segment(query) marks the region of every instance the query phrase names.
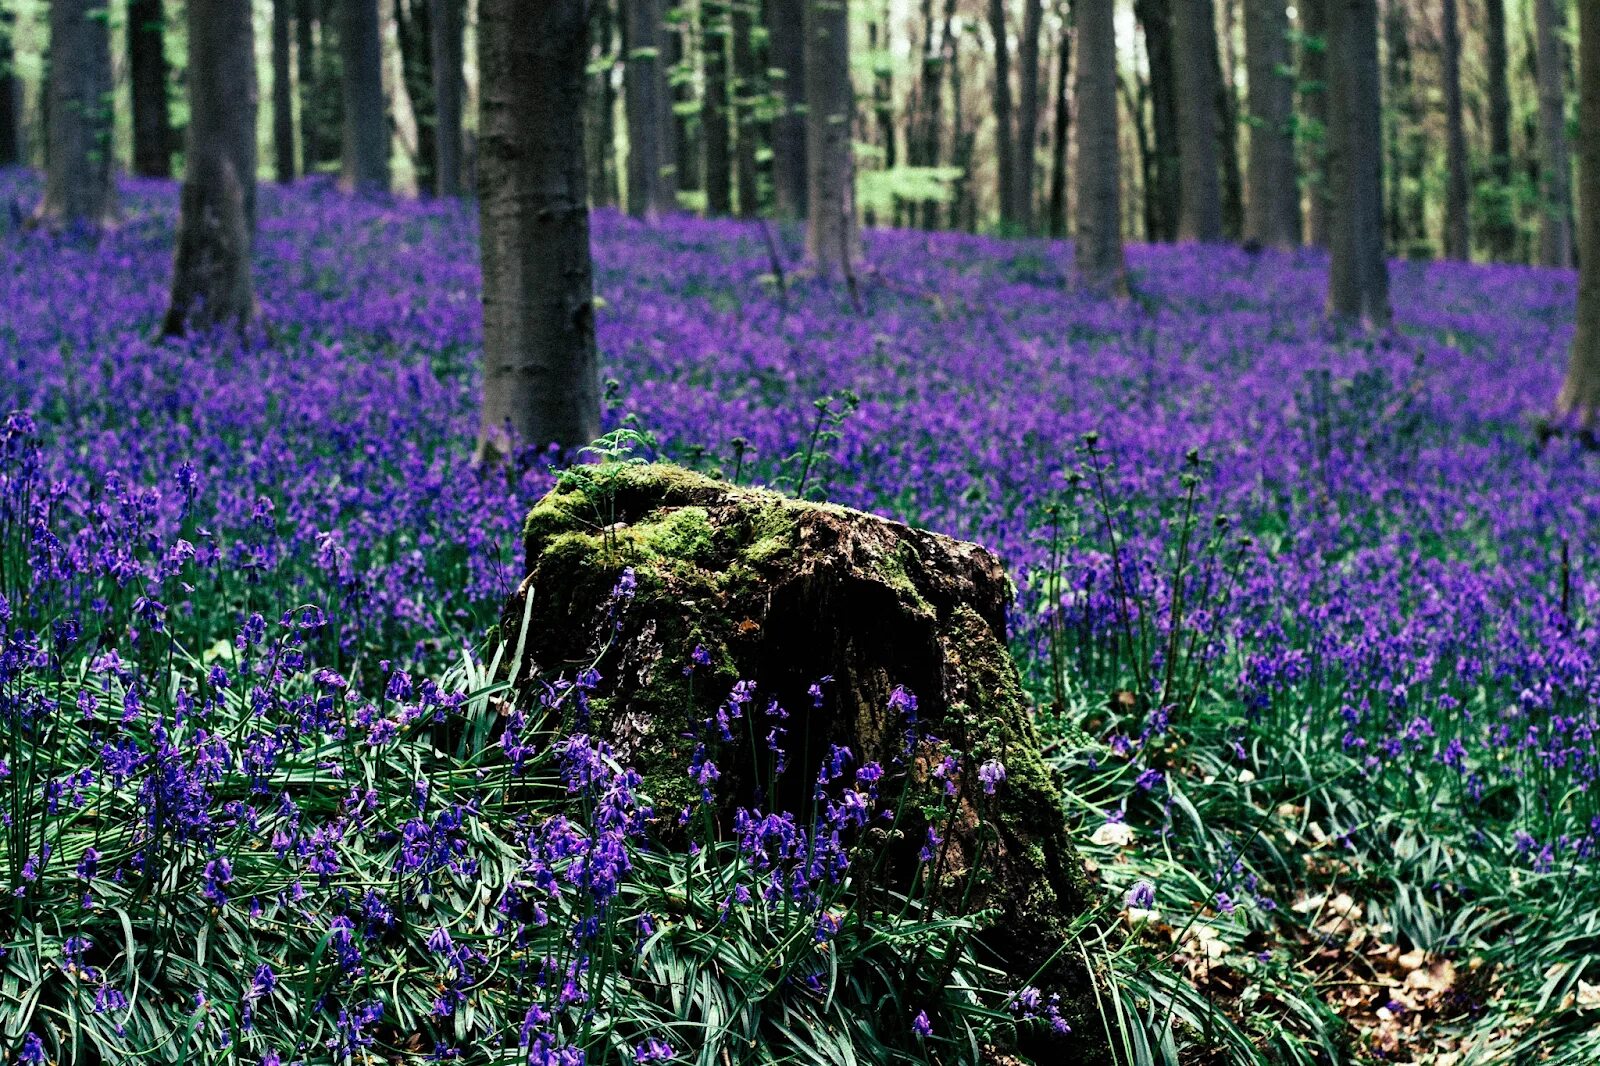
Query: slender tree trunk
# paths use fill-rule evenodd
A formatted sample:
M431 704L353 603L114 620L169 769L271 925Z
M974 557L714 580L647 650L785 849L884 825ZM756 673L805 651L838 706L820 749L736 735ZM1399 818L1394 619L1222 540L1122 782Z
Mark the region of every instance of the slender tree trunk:
M1413 255L1425 247L1426 232L1423 169L1423 119L1417 82L1407 6L1398 0L1388 0L1385 18L1385 34L1388 46L1388 89L1391 100L1388 227L1394 248L1402 254Z
M1558 418L1575 420L1584 429L1592 432L1600 405L1600 11L1591 4L1579 4L1578 48L1579 114L1578 139L1578 256L1580 269L1577 305L1577 325L1567 372L1555 406Z
M1211 0L1172 0L1172 28L1177 47L1174 56L1178 107L1181 166L1181 197L1177 239L1212 243L1222 239L1223 231L1218 144L1218 112L1217 46L1214 9Z
M1071 114L1068 93L1071 58L1072 34L1065 21L1058 46L1054 94L1054 123L1052 143L1052 162L1049 193L1048 222L1050 235L1059 239L1067 235L1067 153Z
M507 456L516 445L583 447L600 434L600 412L583 133L584 99L590 28L585 0L480 0L478 37L481 86L480 210L484 317L484 396L478 455L485 462Z
M1534 0L1537 43L1537 70L1539 101L1539 133L1543 156L1540 255L1542 265L1565 268L1573 265L1571 174L1566 122L1566 83L1565 0Z
M1332 201L1331 259L1328 310L1331 317L1379 328L1391 319L1383 238L1381 105L1379 78L1376 0L1332 0L1329 6L1330 132L1330 169Z
M617 185L615 169L615 103L614 78L617 61L615 8L612 0L594 0L591 4L592 34L592 50L587 89L588 118L586 122L586 146L589 153L586 168L589 176L591 205L608 206L617 203Z
M702 0L700 11L702 16L701 33L704 87L701 111L702 136L707 212L712 215L729 215L732 211L731 139L729 133L727 56L728 50L728 9L724 0Z
M1447 141L1447 174L1444 231L1444 254L1447 259L1467 261L1471 257L1469 224L1469 187L1467 153L1463 114L1460 68L1460 39L1456 0L1442 0L1441 16L1442 34L1442 69Z
M852 138L854 99L850 73L848 0L806 0L805 23L805 84L808 175L807 258L823 274L844 273L848 278L859 255L859 238L855 216Z
M1114 0L1075 0L1074 7L1079 45L1075 93L1078 109L1077 195L1075 257L1080 283L1099 291L1120 293L1126 290L1121 234L1120 171L1117 96L1118 83Z
M48 85L46 192L37 212L38 220L54 224L99 226L111 222L117 210L112 161L112 116L109 100L111 81L108 35L102 0L52 0L50 7L50 61Z
M1494 184L1485 236L1493 259L1504 261L1515 257L1517 229L1512 200L1511 177L1510 102L1509 96L1507 43L1504 0L1485 0L1485 29L1487 60L1488 121L1491 153L1490 168Z
M378 0L339 0L343 115L342 185L347 191L384 192L390 188L390 133L382 81L382 44Z
M1150 240L1171 241L1177 239L1182 199L1181 154L1171 6L1172 0L1135 0L1135 10L1143 31L1150 74L1151 120L1154 147L1153 188L1148 195L1151 205L1147 221Z
M394 0L393 9L401 62L401 78L404 91L410 103L415 127L415 152L413 160L417 190L422 196L431 193L437 185L437 120L435 112L431 11L425 0L413 0L408 4L400 0Z
M166 178L172 175L171 159L174 143L168 96L168 66L165 54L165 17L161 0L129 0L127 15L127 48L133 119L132 123L134 172L140 176Z
M1140 71L1136 68L1129 72L1129 78L1119 79L1119 86L1127 113L1130 117L1137 158L1137 172L1139 179L1136 198L1143 208L1140 214L1146 240L1149 240L1154 202L1153 192L1154 188L1155 160L1150 138L1143 119L1148 104L1149 88Z
M687 0L667 0L667 6L675 9L673 18L663 30L666 61L664 72L670 91L665 101L667 126L662 142L667 148L676 188L687 191L704 189L702 150L699 138L703 134L698 121L691 127L690 116L695 108L695 94L692 74L694 63L693 21Z
M317 0L297 0L295 28L299 97L300 158L303 174L314 173L324 158L321 147L323 138L317 119L318 86L318 68L316 42L318 25Z
M441 197L456 197L462 194L464 66L464 0L430 0L431 43L436 119L436 193Z
M676 191L662 164L667 154L663 141L669 126L666 83L661 61L663 33L659 0L625 0L627 51L625 73L625 100L628 141L628 172L627 209L635 217L653 219L672 212L676 206Z
M255 314L255 302L250 259L255 220L256 128L258 107L252 10L234 0L187 0L189 119L170 305L162 329L167 336L229 324L242 328Z
M272 17L273 121L275 169L278 181L286 184L292 182L296 175L294 116L294 92L292 80L291 46L292 0L273 0Z
M1224 34L1214 62L1216 66L1218 151L1221 167L1222 221L1224 237L1230 240L1239 240L1244 224L1243 180L1240 167L1238 141L1240 106L1237 91L1236 67L1232 42L1234 18L1234 0L1222 0L1217 13L1221 16Z
M804 11L807 0L767 0L769 66L774 80L773 90L782 103L772 123L772 177L775 212L782 219L804 218L807 201L806 125L804 115Z
M24 154L20 122L22 107L21 82L15 75L14 68L15 61L14 42L15 13L9 8L0 11L0 166L14 166L23 162Z
M990 0L988 14L994 54L993 85L996 131L996 159L998 178L998 195L1000 222L1003 229L1012 230L1019 225L1015 216L1016 196L1014 171L1017 157L1011 90L1009 47L1007 33L1005 0Z
M732 9L731 40L734 78L733 95L736 140L735 163L735 183L739 216L748 218L756 217L760 210L757 171L759 133L753 104L760 92L760 80L753 38L755 0L734 0Z
M1293 117L1293 83L1287 75L1290 63L1287 12L1284 0L1247 0L1245 14L1248 90L1251 121L1249 159L1249 196L1244 237L1265 246L1288 247L1297 243L1299 231L1299 203L1291 125Z
M1330 198L1328 164L1329 97L1327 43L1328 34L1327 7L1332 0L1300 0L1300 12L1302 33L1301 80L1307 203L1307 240L1313 246L1326 247L1329 243L1328 203Z
M1015 199L1013 213L1019 227L1026 233L1034 233L1036 213L1034 193L1040 105L1040 37L1043 18L1043 0L1024 0L1022 31L1018 51L1019 95L1015 170L1013 175Z

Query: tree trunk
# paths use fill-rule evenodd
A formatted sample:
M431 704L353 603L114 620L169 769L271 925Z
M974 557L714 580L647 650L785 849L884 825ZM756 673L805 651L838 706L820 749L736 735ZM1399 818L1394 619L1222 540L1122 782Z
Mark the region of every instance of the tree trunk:
M600 412L583 133L584 98L590 27L585 0L479 0L478 48L481 83L480 212L484 318L484 396L478 454L481 461L496 461L519 445L542 446L553 443L569 451L589 444L600 432Z
M432 39L430 7L424 0L411 0L409 5L401 0L393 0L397 42L399 46L403 89L411 105L415 129L414 177L419 196L430 194L437 185L437 156Z
M49 11L50 43L48 98L47 171L44 197L37 211L38 220L53 224L98 226L112 222L116 212L116 197L112 163L112 113L109 101L111 78L108 35L102 0L52 0Z
M292 0L273 0L271 30L272 34L273 108L274 152L277 181L286 184L292 182L296 175L294 119L294 94L292 80L291 47Z
M773 91L782 102L772 124L772 179L775 211L780 218L795 219L805 217L807 198L806 125L804 115L804 10L809 0L768 0L766 9L768 34L769 66L774 80Z
M1471 258L1469 223L1469 186L1460 71L1460 39L1456 0L1442 0L1441 16L1442 40L1442 70L1447 142L1447 173L1444 230L1444 254L1447 259L1467 261Z
M1016 149L1016 163L1013 177L1015 198L1014 215L1018 226L1026 233L1034 233L1036 213L1034 198L1037 142L1040 110L1039 74L1040 38L1043 15L1043 0L1024 0L1022 31L1018 52L1019 95Z
M760 94L760 78L752 35L754 30L753 9L755 0L734 0L731 27L731 39L734 80L733 95L736 141L735 166L735 182L739 216L747 218L757 217L760 210L757 174L758 134L754 103Z
M1010 61L1006 22L1005 0L990 0L988 10L989 26L994 50L993 85L996 138L995 152L998 178L998 198L1000 223L1003 230L1012 231L1019 225L1015 216L1016 198L1014 168L1017 157L1010 80Z
M851 274L860 249L855 213L852 138L854 99L850 73L848 0L805 0L805 43L806 153L809 167L806 256L821 274Z
M1577 234L1580 271L1577 305L1577 326L1567 372L1556 406L1558 417L1575 419L1582 428L1592 432L1600 405L1600 11L1587 4L1579 6L1579 24L1578 229Z
M1243 181L1239 161L1238 138L1240 107L1237 91L1236 66L1232 43L1234 16L1234 0L1222 0L1218 13L1222 19L1224 34L1214 62L1216 66L1218 151L1221 168L1222 214L1223 233L1227 240L1239 240L1244 222Z
M663 143L667 150L676 188L686 191L703 190L702 153L698 139L701 123L689 123L695 104L693 72L694 43L692 39L692 21L688 0L665 0L668 6L675 9L670 24L663 28L666 64L664 74L670 90L665 100Z
M1056 73L1054 85L1054 120L1048 212L1049 233L1052 237L1061 238L1067 236L1067 153L1071 114L1068 93L1071 57L1072 33L1065 18L1058 47Z
M390 182L390 136L382 79L382 48L378 0L339 0L343 114L342 185L347 191L386 192Z
M1492 259L1504 261L1515 257L1517 232L1511 188L1511 152L1507 44L1504 0L1485 0L1485 29L1487 60L1488 123L1490 139L1492 187L1485 236Z
M615 106L614 75L617 62L615 12L612 0L595 0L591 3L592 49L587 88L586 148L589 154L586 166L590 183L590 201L593 206L609 206L617 203L617 188L615 168Z
M653 219L672 212L676 206L676 191L663 167L666 147L663 143L669 120L666 83L661 61L663 33L659 0L625 0L627 59L625 69L625 102L628 142L628 174L627 209L635 217Z
M1393 247L1402 254L1415 255L1426 248L1423 115L1417 81L1408 10L1405 3L1389 0L1385 21L1389 67L1388 87L1391 98L1390 163L1388 222Z
M1306 180L1307 190L1307 240L1313 246L1326 247L1329 243L1328 203L1330 198L1328 166L1329 78L1327 49L1328 31L1328 4L1333 0L1300 0L1302 25L1301 78Z
M1332 0L1328 8L1330 91L1331 258L1328 309L1330 317L1382 328L1390 319L1387 271L1383 241L1381 104L1377 36L1376 0Z
M732 196L731 142L729 132L727 55L728 51L728 10L724 0L701 0L701 33L704 85L701 116L707 214L719 216L732 214Z
M318 0L297 0L296 17L296 59L299 76L301 164L303 173L312 175L326 158L323 147L326 138L317 117L320 97L319 69L316 40L319 27Z
M22 86L14 71L15 56L13 39L16 15L8 8L0 11L0 166L14 166L22 163L24 154L21 134Z
M127 15L127 48L132 109L133 169L139 176L167 178L172 176L171 156L174 145L168 95L168 66L164 49L165 17L161 0L129 0Z
M1299 208L1291 125L1293 117L1293 83L1287 75L1290 60L1287 13L1284 0L1247 0L1245 11L1248 90L1251 121L1249 159L1249 194L1244 235L1246 239L1270 247L1289 247L1298 242Z
M1078 52L1075 93L1078 111L1077 187L1075 257L1080 283L1098 291L1120 293L1126 290L1123 252L1121 241L1120 166L1117 97L1118 71L1115 32L1115 0L1075 0Z
M436 193L441 197L456 197L462 194L464 63L464 0L430 0L431 42L436 121Z
M1151 120L1154 149L1152 189L1147 193L1151 207L1147 214L1148 237L1155 242L1177 240L1181 203L1181 154L1171 8L1171 0L1135 0L1135 11L1143 31L1150 78Z
M190 112L185 151L185 176L181 194L171 300L162 330L168 336L228 324L242 327L254 316L255 302L250 260L255 218L256 128L258 107L252 11L235 0L187 0L189 58L187 76Z
M1172 0L1172 28L1177 47L1174 55L1178 109L1181 170L1181 195L1177 239L1215 243L1223 237L1218 141L1218 110L1217 45L1214 9L1211 0Z
M1537 42L1537 69L1539 100L1539 133L1543 156L1540 254L1542 265L1564 268L1573 266L1573 252L1571 172L1566 123L1566 81L1565 0L1534 0Z

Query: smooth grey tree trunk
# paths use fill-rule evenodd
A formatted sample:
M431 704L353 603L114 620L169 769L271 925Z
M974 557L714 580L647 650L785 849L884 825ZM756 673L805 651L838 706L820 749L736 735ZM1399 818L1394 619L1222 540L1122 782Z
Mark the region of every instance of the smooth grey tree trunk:
M225 325L244 326L256 313L250 260L255 218L256 130L258 108L252 11L235 0L187 0L189 59L187 74L190 114L185 147L185 174L180 203L171 300L162 331L170 336Z
M47 104L48 114L47 159L45 193L35 217L43 223L96 226L113 222L116 212L112 151L111 71L107 25L102 0L51 0L49 15L51 49Z
M1148 240L1171 241L1177 238L1179 217L1181 213L1181 154L1171 15L1171 0L1135 0L1135 11L1144 36L1148 64L1153 147L1152 186L1147 222Z
M343 119L341 184L347 191L386 192L390 184L390 135L382 79L382 44L378 0L339 0Z
M1215 243L1223 237L1217 118L1218 85L1215 13L1211 0L1171 0L1172 24L1176 48L1174 56L1181 165L1180 210L1177 239Z
M292 21L291 0L273 0L271 29L272 41L274 158L277 180L282 183L291 183L296 175L294 99L291 54L292 39L291 26Z
M1121 293L1126 289L1124 261L1121 239L1120 165L1117 99L1118 84L1114 0L1075 0L1078 51L1075 94L1078 107L1077 132L1075 263L1080 284L1100 292Z
M668 103L662 59L663 32L659 0L624 0L626 24L627 56L624 71L628 148L627 171L627 210L636 217L654 219L675 210L676 190L663 164L668 153L666 146Z
M1331 0L1328 10L1330 90L1331 265L1327 307L1330 317L1371 327L1383 327L1391 320L1383 236L1381 105L1379 78L1376 0Z
M1332 0L1299 0L1302 41L1301 61L1302 109L1304 115L1307 198L1307 241L1314 246L1325 247L1329 244L1328 206L1330 197L1328 167L1329 76L1327 50L1328 25L1327 9Z
M1534 0L1537 49L1537 70L1539 105L1539 132L1543 161L1540 173L1543 196L1540 239L1540 257L1542 265L1564 268L1573 266L1573 253L1571 165L1566 124L1566 86L1567 56L1564 0Z
M722 0L702 0L700 9L703 70L704 75L701 117L707 214L721 216L732 213L732 167L728 104L728 48L729 20L727 6Z
M436 194L441 197L457 197L463 193L462 182L464 71L463 55L464 0L431 0L432 62L436 116Z
M590 26L585 0L480 0L478 42L481 85L479 180L484 319L484 395L477 455L481 461L497 461L520 445L580 448L599 436L600 412L583 124Z
M1068 94L1071 65L1072 34L1070 25L1064 21L1057 49L1053 97L1054 105L1050 182L1048 201L1048 231L1051 236L1061 238L1067 235L1067 166L1068 144L1071 126L1071 101Z
M1494 181L1492 203L1484 235L1492 258L1501 261L1512 259L1516 250L1517 229L1512 200L1511 176L1510 101L1508 81L1508 62L1504 0L1485 0L1484 10L1485 18L1484 28L1486 47L1487 114L1490 144L1490 172Z
M1015 199L1013 214L1021 231L1032 234L1036 227L1035 187L1036 157L1040 111L1040 37L1043 19L1043 0L1024 0L1023 18L1018 50L1018 66L1019 88L1015 170L1013 175Z
M731 24L731 51L734 78L733 95L734 126L736 138L735 163L735 182L738 212L741 217L754 218L760 211L757 171L759 136L754 104L761 90L761 85L752 35L754 30L753 3L737 0L733 5Z
M805 0L805 44L806 154L808 162L806 252L807 260L823 275L843 274L850 278L859 255L859 236L855 210L852 134L854 99L850 70L848 0Z
M308 175L314 173L323 160L322 145L323 139L317 120L318 84L318 70L316 40L318 33L318 0L296 0L296 61L298 74L300 154L302 172Z
M1240 103L1237 90L1236 65L1232 42L1236 0L1222 0L1216 12L1221 18L1224 37L1220 38L1221 47L1216 55L1215 68L1218 145L1222 199L1223 236L1229 240L1240 240L1244 222L1243 177L1240 166L1238 136L1240 121Z
M165 53L166 21L161 0L129 0L126 17L128 71L132 111L133 171L140 176L165 178L172 176L172 152L175 145L168 96L168 65Z
M766 11L768 34L768 66L774 80L773 89L782 102L771 128L772 176L775 213L782 219L804 218L808 198L807 191L806 127L804 115L804 11L808 0L768 0Z
M1574 420L1584 429L1592 432L1600 405L1600 10L1588 3L1579 5L1578 50L1579 74L1578 179L1578 255L1580 268L1576 318L1577 325L1566 375L1556 405L1557 418Z
M988 17L993 47L993 100L995 112L996 159L1000 221L1003 229L1013 230L1017 227L1016 210L1015 167L1017 157L1011 89L1010 56L1007 33L1005 0L989 0Z
M1296 180L1292 126L1293 84L1287 73L1290 61L1287 9L1284 0L1246 0L1245 22L1248 95L1250 112L1249 183L1244 238L1269 247L1290 247L1299 241L1299 194Z
M20 121L22 106L21 81L15 76L14 67L15 58L14 43L15 13L8 7L0 12L0 166L11 166L21 164L24 154Z
M1461 44L1456 0L1442 0L1441 15L1443 89L1446 125L1446 197L1444 223L1444 256L1448 259L1465 261L1471 258L1469 220L1469 186L1467 152L1463 115L1460 64Z

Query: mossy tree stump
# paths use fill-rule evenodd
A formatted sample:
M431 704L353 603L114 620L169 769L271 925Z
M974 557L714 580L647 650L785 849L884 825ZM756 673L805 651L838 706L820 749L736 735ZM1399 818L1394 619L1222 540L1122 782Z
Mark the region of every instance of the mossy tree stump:
M864 513L736 486L669 465L611 464L573 469L529 514L524 531L527 575L504 612L507 647L523 647L513 680L574 674L594 664L602 678L590 701L590 729L611 741L620 759L639 771L665 825L700 793L687 774L698 729L739 679L757 682L761 702L774 697L789 711L790 794L764 797L776 809L801 810L829 743L848 745L859 759L889 763L902 748L905 730L888 704L899 685L917 696L921 733L945 739L978 761L1001 760L1007 778L990 798L971 780L962 785L966 809L954 824L944 880L953 888L966 885L968 859L982 847L994 876L979 884L977 905L1003 912L984 938L1019 980L1050 964L1040 983L1056 980L1081 1024L1100 1030L1076 949L1062 951L1072 922L1088 905L1084 877L1005 637L1005 615L1014 591L998 559L986 549ZM723 750L721 792L731 807L755 799L754 760ZM898 875L908 879L924 827L907 828ZM625 567L633 569L637 588L621 613L611 596ZM814 710L807 688L824 677L832 678L823 707ZM709 652L709 664L685 671L696 646ZM925 759L912 772L927 776Z

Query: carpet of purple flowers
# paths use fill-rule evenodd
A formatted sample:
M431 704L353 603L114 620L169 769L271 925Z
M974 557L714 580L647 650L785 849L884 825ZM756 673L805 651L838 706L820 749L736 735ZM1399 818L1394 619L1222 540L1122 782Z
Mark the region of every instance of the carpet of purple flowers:
M1130 1062L1176 1061L1196 1048L1226 1049L1224 1061L1476 1061L1536 1049L1570 1063L1594 1060L1600 927L1596 637L1600 488L1594 459L1563 442L1537 452L1527 420L1553 397L1570 334L1575 278L1527 268L1395 264L1395 333L1344 337L1322 323L1323 257L1215 248L1129 248L1135 298L1118 304L1071 291L1062 245L943 234L869 233L858 302L770 259L760 229L735 221L644 224L602 212L593 223L608 428L633 427L673 460L891 515L994 547L1019 582L1014 639L1111 916L1082 945L1110 966L1119 1055ZM731 1041L789 1041L817 1061L846 1061L825 1033L867 1061L959 1062L984 1028L1050 1014L1038 991L985 998L982 960L957 951L950 986L911 1002L886 992L937 943L964 942L965 919L918 912L876 937L839 918L845 873L811 869L799 896L765 896L761 880L793 877L797 838L842 832L897 768L842 768L800 820L756 812L688 861L643 847L646 802L597 741L549 742L545 721L502 713L483 640L517 577L516 527L559 457L529 453L492 472L472 468L479 314L474 219L461 205L354 201L321 184L263 189L256 273L264 324L247 339L155 340L167 290L175 192L169 185L129 184L123 225L100 238L0 227L0 434L0 1005L0 1061L149 1061L344 1062L376 1054L503 1062L700 1061ZM883 984L817 967L816 958L870 960ZM31 203L37 179L0 174L0 201ZM582 703L583 679L550 688L547 711Z

